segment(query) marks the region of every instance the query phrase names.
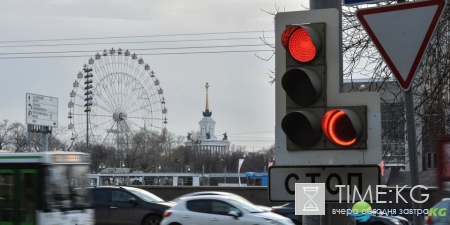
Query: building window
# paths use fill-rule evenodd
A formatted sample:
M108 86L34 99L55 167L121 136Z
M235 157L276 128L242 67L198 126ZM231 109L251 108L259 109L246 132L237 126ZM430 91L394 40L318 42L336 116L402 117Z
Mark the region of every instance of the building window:
M402 104L396 103L381 103L381 113L382 137L383 141L404 141L405 137L405 126L404 109Z
M392 141L386 142L388 141L383 141L382 146L382 154L383 152L382 158L384 162L387 167L392 166L404 166L406 162L405 156L406 152L404 146L405 146L404 142L398 142Z
M437 157L436 153L427 153L427 168L437 168Z

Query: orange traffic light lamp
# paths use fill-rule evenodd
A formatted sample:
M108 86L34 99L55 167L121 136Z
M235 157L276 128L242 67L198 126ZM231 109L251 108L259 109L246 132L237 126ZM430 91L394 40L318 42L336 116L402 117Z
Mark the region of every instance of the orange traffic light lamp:
M354 145L360 137L362 132L362 127L361 119L354 111L346 109L333 109L324 114L322 121L322 128L324 132L328 139L338 146L347 147Z

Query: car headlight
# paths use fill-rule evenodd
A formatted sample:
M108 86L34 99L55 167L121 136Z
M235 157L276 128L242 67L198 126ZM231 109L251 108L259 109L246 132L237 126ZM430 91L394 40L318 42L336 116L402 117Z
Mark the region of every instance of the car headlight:
M85 225L95 225L95 220L86 220L85 223Z
M269 224L278 225L286 225L284 224L279 222L268 218L266 217L260 217L266 220Z
M400 225L403 224L399 221L395 219L388 219L394 224L396 225Z

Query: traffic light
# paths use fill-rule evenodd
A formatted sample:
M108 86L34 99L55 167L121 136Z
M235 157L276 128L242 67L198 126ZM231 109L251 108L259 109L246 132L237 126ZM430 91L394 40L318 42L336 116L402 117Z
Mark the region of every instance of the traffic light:
M281 43L285 49L286 59L286 71L283 75L281 81L281 85L286 96L286 116L282 119L281 126L287 137L287 142L288 150L292 150L306 148L324 148L324 141L321 129L321 116L324 112L325 102L325 89L324 84L326 77L326 67L324 58L325 46L323 45L325 36L325 23L313 23L315 24L293 25L288 25L281 35Z
M327 24L323 22L300 24L276 24L282 26L282 29L276 28L276 34L281 42L282 48L276 48L276 57L284 58L282 72L277 68L277 81L281 82L276 87L277 101L284 101L285 104L277 103L277 121L281 120L280 126L286 138L286 147L288 151L303 150L330 150L353 149L366 149L367 131L367 107L363 105L355 106L336 106L339 102L328 103L328 91L331 85L339 86L338 82L330 85L327 81L330 76L337 77L343 75L335 66L329 67L330 63L336 64L338 53L334 52L339 48L333 46L328 50L327 36ZM279 108L282 104L285 108ZM334 44L339 42L333 40ZM330 54L336 58L326 55Z

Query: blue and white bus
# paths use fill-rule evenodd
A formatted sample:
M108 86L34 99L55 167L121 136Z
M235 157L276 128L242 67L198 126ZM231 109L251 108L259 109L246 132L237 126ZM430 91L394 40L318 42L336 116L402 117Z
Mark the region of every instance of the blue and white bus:
M260 173L256 172L246 172L247 187L248 186L268 186L268 173L264 172Z
M87 186L87 175L90 165L90 155L85 153L69 152L14 153L6 153L1 150L0 157L0 225L91 225L95 224L95 217L93 208L85 187Z

